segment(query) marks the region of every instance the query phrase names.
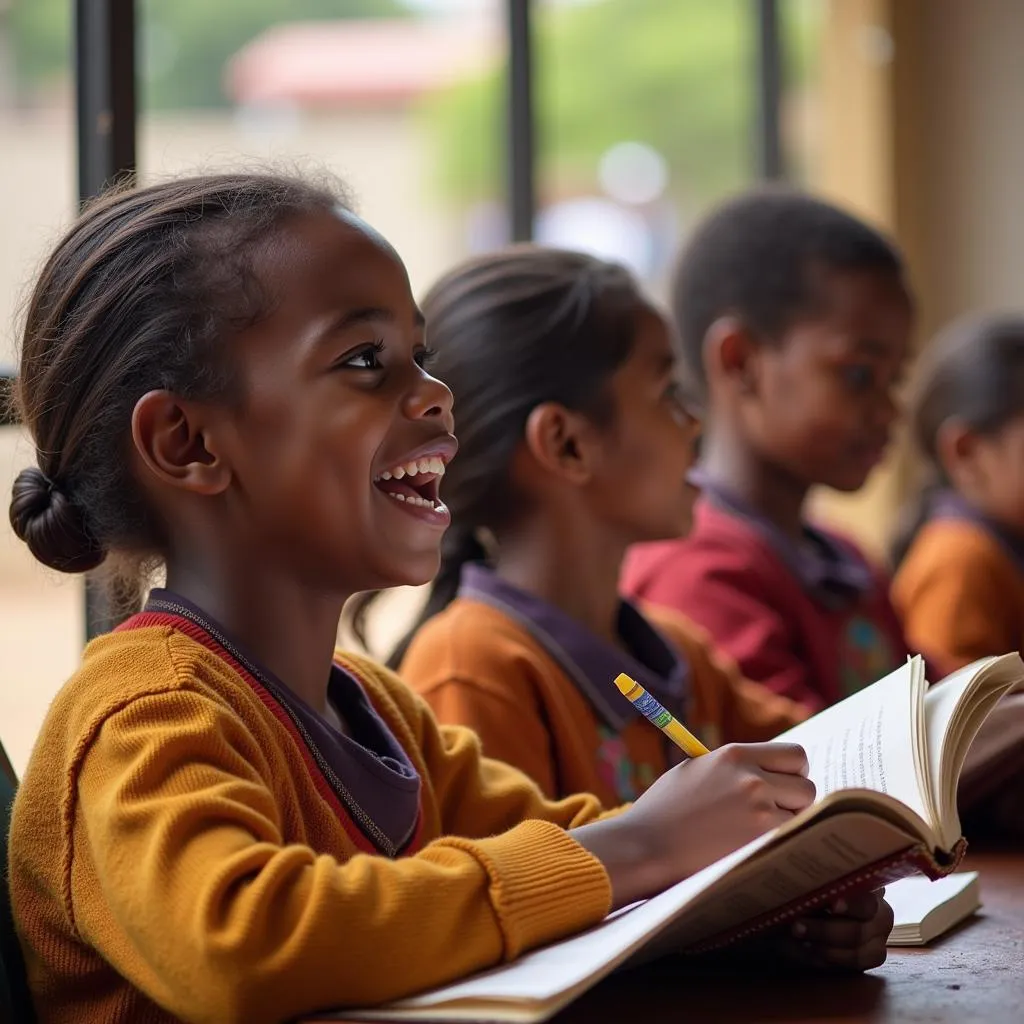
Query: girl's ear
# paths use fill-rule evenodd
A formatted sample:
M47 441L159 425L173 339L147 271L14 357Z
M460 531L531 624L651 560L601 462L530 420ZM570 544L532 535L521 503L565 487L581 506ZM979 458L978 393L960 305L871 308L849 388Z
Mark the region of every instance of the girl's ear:
M593 471L593 427L585 417L556 403L548 402L536 406L528 416L524 436L526 450L538 466L548 473L577 485L588 483Z
M756 391L758 346L747 328L737 316L724 316L714 321L706 333L702 353L705 370L709 383L714 382L720 385L727 384L745 395Z
M199 494L211 495L223 492L230 482L231 473L224 459L219 457L208 426L204 421L204 406L186 401L164 389L146 393L137 403L132 414L132 439L137 452L146 469L162 484Z
M959 418L953 417L943 422L937 433L935 445L937 457L946 478L957 491L966 494L976 493L979 485L984 486L984 466L977 456L982 438Z

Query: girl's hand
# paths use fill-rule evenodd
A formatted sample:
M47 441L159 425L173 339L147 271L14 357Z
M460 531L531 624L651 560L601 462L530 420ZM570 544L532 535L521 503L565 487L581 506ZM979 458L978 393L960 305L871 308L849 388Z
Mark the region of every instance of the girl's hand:
M767 743L729 746L672 768L621 815L574 829L571 835L602 862L611 878L614 908L652 895L689 876L787 820L813 802L816 788L806 777L808 768L804 750L795 744Z
M886 943L893 925L893 911L883 899L884 889L877 892L851 893L837 900L832 906L813 915L800 918L781 928L770 940L770 950L791 963L810 968L861 972L880 966L886 959Z

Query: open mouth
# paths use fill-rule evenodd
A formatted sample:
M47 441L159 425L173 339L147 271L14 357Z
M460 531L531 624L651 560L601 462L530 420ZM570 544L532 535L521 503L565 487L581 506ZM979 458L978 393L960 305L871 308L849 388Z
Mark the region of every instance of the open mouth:
M438 454L418 458L396 465L374 477L373 482L376 487L395 501L406 505L439 511L445 507L439 496L440 483L445 473L446 459Z

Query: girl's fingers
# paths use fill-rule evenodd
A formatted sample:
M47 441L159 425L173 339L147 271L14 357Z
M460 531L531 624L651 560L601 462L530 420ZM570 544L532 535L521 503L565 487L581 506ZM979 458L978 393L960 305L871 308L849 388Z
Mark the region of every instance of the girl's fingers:
M859 972L872 969L885 963L887 949L885 938L876 936L869 941L853 948L833 947L821 945L806 940L784 939L777 946L778 951L785 959L808 967Z

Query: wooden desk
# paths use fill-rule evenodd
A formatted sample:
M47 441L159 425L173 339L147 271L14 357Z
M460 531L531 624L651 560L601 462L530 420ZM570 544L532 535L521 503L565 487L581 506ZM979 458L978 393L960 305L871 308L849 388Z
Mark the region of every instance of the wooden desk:
M908 1022L977 1022L1000 1024L1024 1020L1024 856L1015 853L981 853L969 856L964 869L979 870L983 907L979 914L926 949L890 950L886 965L867 974L852 977L803 975L738 977L735 973L715 970L673 969L661 964L608 978L556 1018L558 1024L629 1022L633 1024L686 1024L706 1021L721 1024L756 1021L775 1022Z
M557 1024L743 1024L750 1022L841 1022L848 1024L951 1022L958 1024L1008 1024L1024 1019L1024 853L987 852L969 855L964 868L981 872L982 911L926 949L891 950L885 966L863 975L765 974L751 976L704 963L699 967L663 963L609 977L552 1020Z

